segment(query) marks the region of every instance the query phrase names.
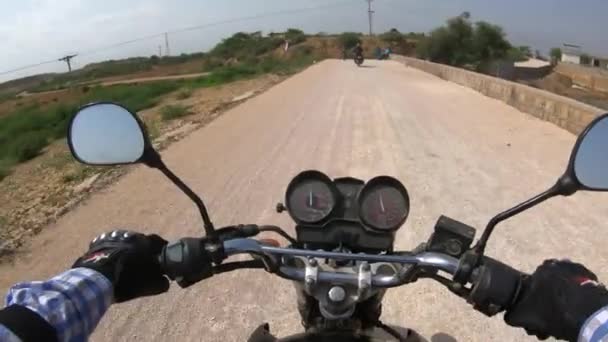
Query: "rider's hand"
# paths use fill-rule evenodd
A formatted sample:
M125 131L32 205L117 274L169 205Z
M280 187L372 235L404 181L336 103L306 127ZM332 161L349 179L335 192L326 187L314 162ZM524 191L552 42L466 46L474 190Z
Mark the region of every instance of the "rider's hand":
M603 307L608 305L608 292L604 286L598 283L598 279L596 275L582 265L567 261L547 260L528 278L524 281L521 295L516 303L505 314L505 322L512 326L524 328L531 335L535 335L541 339L545 339L549 336L570 341L576 341L583 324L590 316Z
M114 285L114 298L116 302L122 302L139 297L159 294L165 292L169 289L169 280L162 274L158 260L158 256L167 242L157 235L148 235L122 230L118 230L97 236L91 243L87 252L74 263L73 267L84 267L92 269L104 275Z

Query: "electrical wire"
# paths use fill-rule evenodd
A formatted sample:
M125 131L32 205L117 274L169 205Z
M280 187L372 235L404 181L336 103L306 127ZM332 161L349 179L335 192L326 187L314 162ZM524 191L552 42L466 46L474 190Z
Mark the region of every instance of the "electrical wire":
M46 61L28 65L9 70L1 72L0 71L0 75L10 74L11 73L36 67L41 66L47 64L54 63L60 61L57 59L53 59L55 60Z
M200 25L169 31L166 33L179 33L183 32L190 31L212 27L227 24L258 19L268 17L276 16L281 15L294 14L312 11L342 7L355 4L354 0L349 0L345 1L337 2L327 5L304 8L285 10L264 13L255 15L229 19L206 24Z
M119 47L137 42L160 37L167 33L172 34L198 30L222 25L258 19L275 16L295 14L306 12L349 6L359 3L359 0L347 0L319 6L285 10L264 13L260 14L229 19L188 27L167 31L116 43L78 53L80 57L94 54L111 49ZM3 75L59 61L59 59L54 59L54 60L42 62L35 64L28 65L13 69L1 72L0 75Z

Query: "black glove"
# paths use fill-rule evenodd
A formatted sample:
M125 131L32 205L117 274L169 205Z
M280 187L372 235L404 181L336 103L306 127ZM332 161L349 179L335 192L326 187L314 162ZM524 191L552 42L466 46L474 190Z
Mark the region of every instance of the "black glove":
M604 286L598 283L597 276L581 264L574 263L567 261L547 260L535 271L533 275L524 280L522 291L516 303L508 309L504 317L506 323L512 326L524 328L529 335L535 335L540 339L545 339L551 336L561 340L576 341L583 324L591 315L603 307L608 305L608 292Z
M92 241L87 252L74 263L73 268L80 267L90 268L104 275L114 285L114 298L117 303L140 297L154 295L166 292L169 288L169 281L162 273L158 260L158 256L167 242L157 235L148 235L122 230L117 230L112 232L101 234Z

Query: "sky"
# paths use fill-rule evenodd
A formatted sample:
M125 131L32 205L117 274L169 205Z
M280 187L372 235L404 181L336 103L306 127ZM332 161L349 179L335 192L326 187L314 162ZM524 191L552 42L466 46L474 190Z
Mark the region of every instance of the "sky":
M158 46L164 46L164 38L157 37L109 49L99 49L120 42L188 27L283 10L318 7L336 3L345 5L319 10L271 16L214 26L203 29L169 35L171 54L208 50L223 38L239 31L280 31L290 27L300 28L308 33L353 31L368 32L367 3L363 0L117 0L92 1L77 0L21 0L4 2L0 7L0 42L4 42L0 72L44 61L51 61L68 54L80 53L73 61L74 67L79 68L91 62L135 56L149 56L158 53ZM448 18L469 10L473 20L486 20L503 26L511 42L517 45L528 45L543 51L566 42L583 46L584 50L592 54L608 56L608 20L604 20L608 12L608 1L604 0L374 0L374 32L382 32L394 27L403 32L416 31L426 32L442 24ZM57 62L1 76L1 81L44 72L59 72L68 70L65 63Z

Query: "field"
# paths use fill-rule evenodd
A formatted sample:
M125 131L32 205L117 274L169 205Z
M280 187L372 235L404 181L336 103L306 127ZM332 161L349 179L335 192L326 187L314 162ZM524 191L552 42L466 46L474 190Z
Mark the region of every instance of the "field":
M122 168L102 169L83 166L73 162L64 140L69 119L81 104L98 101L115 101L140 114L156 144L163 146L207 122L235 103L245 94L257 94L273 84L319 60L330 57L335 49L319 49L319 39L313 37L299 41L286 52L281 47L282 39L253 34L237 34L225 40L209 53L172 65L94 79L72 79L67 83L59 82L67 78L45 78L44 84L28 85L29 89L22 89L20 97L8 96L0 104L0 203L0 256L13 253L26 237L38 233L45 225L65 213L95 187L102 186L123 173ZM107 82L162 76L182 72L207 72L203 77L103 86ZM120 70L133 71L126 67Z

